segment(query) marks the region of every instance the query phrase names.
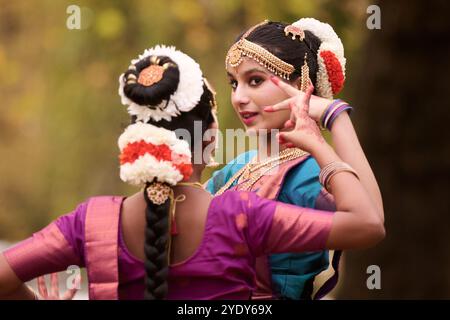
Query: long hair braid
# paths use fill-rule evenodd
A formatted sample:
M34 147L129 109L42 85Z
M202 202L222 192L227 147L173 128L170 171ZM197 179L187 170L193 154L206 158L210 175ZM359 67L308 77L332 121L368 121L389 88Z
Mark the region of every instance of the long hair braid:
M168 236L170 198L165 203L158 205L154 204L149 198L146 190L149 184L147 184L144 190L144 197L147 204L146 211L146 224L144 250L146 259L145 260L146 279L145 290L145 294L144 298L147 300L160 300L166 297L168 290L167 282L168 268L168 254L167 250Z

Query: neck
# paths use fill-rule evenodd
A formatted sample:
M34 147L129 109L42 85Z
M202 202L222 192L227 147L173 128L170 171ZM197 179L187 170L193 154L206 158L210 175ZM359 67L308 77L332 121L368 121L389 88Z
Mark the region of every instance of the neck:
M264 147L259 146L257 153L257 159L258 161L262 161L272 156L276 156L280 152L287 148L283 145L279 144L278 139L270 134L267 135L267 140L265 141L261 141L261 143L265 143ZM273 152L274 154L271 153Z
M201 180L201 174L204 168L204 165L193 165L193 172L189 179L183 182L190 183L199 183ZM186 188L187 187L182 185L178 185L173 188L175 192L175 194L178 194L182 188L183 192L183 193L190 192L197 192L194 190L186 190ZM192 188L187 188L187 189L191 189Z
M202 172L204 169L204 165L193 165L193 172L189 179L185 181L188 182L198 182L201 180L201 176Z
M173 187L174 192L176 197L182 194L186 196L190 196L196 194L200 191L203 191L199 187L202 185L195 185L195 189L190 186L185 184L193 183L192 184L196 183L200 183L201 177L201 173L203 169L204 168L198 168L201 166L197 165L193 165L193 172L189 179L185 181L183 181L183 184L179 184Z

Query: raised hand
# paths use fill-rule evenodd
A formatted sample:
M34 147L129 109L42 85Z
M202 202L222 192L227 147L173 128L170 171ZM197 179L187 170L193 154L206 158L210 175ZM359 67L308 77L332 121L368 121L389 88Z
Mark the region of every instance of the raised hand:
M45 276L38 277L37 279L39 295L39 300L72 300L78 290L79 286L81 282L81 278L82 277L78 276L75 281L74 288L68 290L60 297L59 291L58 278L57 272L50 275L51 279L51 286L50 293L48 292L46 284Z
M311 94L309 105L308 114L314 121L319 122L321 116L326 109L332 101L328 99ZM264 111L269 112L274 112L276 111L290 109L290 103L296 99L298 95L305 95L305 93L285 83L280 80L281 84L280 87L282 86L287 89L283 91L289 90L288 86L292 88L291 92L296 91L296 96L287 99L283 101L272 106L269 106L264 109ZM279 79L274 77L275 79Z
M291 110L291 119L286 124L287 127L292 128L292 131L282 132L279 135L280 143L284 143L288 146L295 146L309 152L316 146L320 144L326 143L320 132L319 128L315 121L309 115L309 111L311 96L314 89L310 83L310 85L305 93L274 77L270 79L282 90L290 97L277 105L278 107L275 111L285 109L287 105Z

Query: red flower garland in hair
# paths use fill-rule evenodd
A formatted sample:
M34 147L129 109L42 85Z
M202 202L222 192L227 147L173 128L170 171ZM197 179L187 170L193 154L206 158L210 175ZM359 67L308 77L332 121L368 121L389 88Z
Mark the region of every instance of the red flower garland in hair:
M187 180L192 175L193 171L193 169L192 164L188 163L183 163L179 164L172 164L183 176L183 180Z
M149 154L156 158L159 161L167 161L172 162L172 151L168 145L165 144L155 145L142 140L134 142L129 143L123 150L119 157L121 165L128 163L132 163L145 154ZM177 169L183 175L184 179L188 179L191 175L193 171L192 165L187 158L181 155L174 154L176 163L172 163L173 167Z
M334 53L328 50L324 50L320 52L320 55L324 61L329 81L330 82L333 94L340 92L343 87L345 78L343 73L341 64L337 58Z
M132 163L136 160L141 156L147 153L153 156L159 161L172 161L172 152L170 148L165 144L157 145L150 143L145 142L143 139L139 141L130 143L124 149L119 157L121 165L127 163Z

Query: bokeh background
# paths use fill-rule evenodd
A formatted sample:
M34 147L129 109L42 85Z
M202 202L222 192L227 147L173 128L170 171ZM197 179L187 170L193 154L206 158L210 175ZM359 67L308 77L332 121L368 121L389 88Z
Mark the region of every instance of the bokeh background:
M129 61L146 48L159 43L171 44L195 58L217 90L221 128L239 128L240 124L231 107L229 86L224 69L224 54L239 33L264 19L293 22L302 17L313 17L331 24L343 41L347 60L346 85L339 97L350 102L356 108L352 119L377 177L384 197L387 234L385 241L373 249L346 253L340 285L333 295L338 298L377 299L415 299L450 298L450 211L449 201L450 153L448 141L449 38L448 7L446 1L290 0L134 0L58 1L48 0L14 1L0 0L0 242L3 246L27 237L90 196L105 194L130 194L136 191L119 180L117 138L130 121L117 95L118 77L129 65ZM381 10L381 30L369 30L366 25L369 15L366 11L370 4L377 4ZM366 283L369 265L378 265L381 271L381 290L368 290ZM66 10L71 4L81 7L81 30L69 30L65 24L70 15Z

